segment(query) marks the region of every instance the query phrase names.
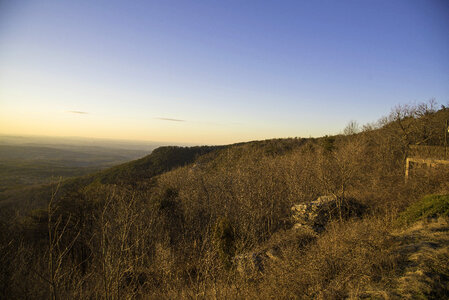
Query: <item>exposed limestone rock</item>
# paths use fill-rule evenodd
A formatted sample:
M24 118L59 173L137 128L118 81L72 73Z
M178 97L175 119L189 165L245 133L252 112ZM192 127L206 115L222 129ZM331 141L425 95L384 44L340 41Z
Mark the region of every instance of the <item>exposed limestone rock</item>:
M266 266L271 263L277 264L279 260L283 258L283 249L288 248L296 248L298 249L308 244L316 238L317 234L313 230L304 228L304 230L297 230L292 228L287 230L281 230L277 232L266 242L262 246L255 249L253 251L241 254L234 257L234 264L238 272L242 275L251 277L263 273Z
M329 221L336 220L341 217L345 218L362 215L364 208L360 203L353 199L345 199L342 203L338 203L338 197L331 195L328 196L321 196L316 200L307 203L303 203L292 206L292 218L295 223L293 228L296 229L310 228L317 232L322 232Z
M292 217L295 222L294 228L297 229L304 227L309 227L318 232L322 231L329 220L336 215L335 212L337 208L337 198L334 196L322 196L315 200L308 203L304 203L295 205L291 208L292 212Z
M263 245L252 251L235 256L233 262L238 272L243 275L248 276L254 276L264 272L264 268L271 263L276 264L278 260L282 258L282 252L286 247L290 247L300 248L308 244L316 238L319 233L323 231L327 223L332 220L337 220L340 216L339 205L338 207L337 197L333 196L322 196L317 199L308 203L303 203L295 205L291 208L294 225L289 230L281 230L277 232ZM341 217L346 218L359 215L363 210L363 206L353 199L348 199L343 202L341 208Z

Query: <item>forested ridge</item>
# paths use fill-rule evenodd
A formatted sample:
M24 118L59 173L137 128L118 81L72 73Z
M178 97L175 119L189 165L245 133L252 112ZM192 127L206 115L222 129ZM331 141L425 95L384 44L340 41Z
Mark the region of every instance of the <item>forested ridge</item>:
M398 232L406 232L415 223L448 217L449 166L416 167L408 180L404 179L405 161L415 146L444 146L449 109L430 102L409 106L398 106L386 117L361 127L351 122L340 135L317 138L291 138L249 142L225 146L160 147L144 158L85 176L62 181L58 184L27 188L2 196L0 232L0 299L90 299L230 298L235 299L277 298L324 299L359 298L399 298L411 294L438 299L448 294L448 244L439 244L431 262L422 267L431 279L405 287L399 280L406 272L408 263L400 252ZM336 203L326 217L324 228L318 231L305 227L296 228L291 209L294 204L309 203L321 196L332 196ZM442 243L446 241L447 231L442 230L444 235L435 239Z

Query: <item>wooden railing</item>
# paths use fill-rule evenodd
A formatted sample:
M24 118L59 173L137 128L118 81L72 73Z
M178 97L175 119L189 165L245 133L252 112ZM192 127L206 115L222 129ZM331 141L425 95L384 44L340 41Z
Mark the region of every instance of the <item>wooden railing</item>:
M405 180L407 181L410 174L410 169L411 163L419 164L423 165L424 163L428 168L434 167L437 165L449 165L448 152L446 147L436 146L420 146L414 145L410 147L410 152L409 156L406 160L405 171Z

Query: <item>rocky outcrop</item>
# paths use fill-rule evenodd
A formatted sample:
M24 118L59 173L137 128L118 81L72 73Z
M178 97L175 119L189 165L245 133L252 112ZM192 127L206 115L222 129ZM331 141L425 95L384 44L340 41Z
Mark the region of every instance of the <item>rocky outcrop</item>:
M304 227L300 230L293 228L276 232L269 240L259 247L250 252L243 253L234 257L234 261L233 262L236 269L241 275L249 276L249 278L262 274L266 266L270 264L277 264L280 259L285 259L285 254L283 251L287 248L292 249L298 249L307 245L316 238L317 233L311 229Z
M329 195L327 196L321 196L315 200L307 203L303 203L292 206L291 210L292 212L292 217L294 224L293 228L299 229L304 227L313 229L314 231L319 233L323 231L327 223L333 220L337 220L340 218L346 219L351 217L360 216L364 210L364 206L356 200L350 198L348 199L342 200L333 195Z
M337 205L337 197L332 195L330 196L321 196L317 199L313 201L306 203L297 204L291 207L292 212L292 216L294 223L294 228L298 229L302 227L311 227L314 231L319 232L323 231L325 226L329 221L332 217L336 215Z
M293 246L296 248L300 248L308 244L316 238L318 234L324 230L327 223L340 218L341 211L341 217L346 218L359 215L363 212L363 206L353 199L347 199L339 203L337 197L332 195L328 196L321 196L313 201L294 205L291 209L293 225L291 229L278 231L262 246L252 251L235 256L233 262L240 274L253 276L264 272L264 268L267 264L274 263L283 256L282 251L286 246Z

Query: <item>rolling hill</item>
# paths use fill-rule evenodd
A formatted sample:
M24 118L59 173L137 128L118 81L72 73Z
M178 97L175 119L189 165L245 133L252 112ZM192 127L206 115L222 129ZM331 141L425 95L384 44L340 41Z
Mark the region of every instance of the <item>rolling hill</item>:
M155 299L166 298L315 298L330 299L345 298L400 297L412 292L430 298L440 298L448 292L447 261L449 246L443 219L447 217L447 196L424 196L430 194L449 195L449 170L443 166L416 167L408 182L404 180L404 163L411 150L419 146L441 146L445 128L442 120L449 119L449 109L438 110L417 106L393 111L389 117L359 132L351 131L340 135L304 139L300 138L276 139L223 146L185 147L160 147L145 157L87 175L62 181L57 189L56 184L26 188L3 194L2 207L0 263L4 266L0 277L2 298L13 294L16 298L44 298L51 293L70 298L102 298L106 296ZM429 249L432 258L414 267L411 258L416 253L423 254L421 249ZM428 272L416 280L416 286L404 285L402 278L411 278L407 270ZM437 225L425 225L413 241L407 238L416 222L432 222ZM307 215L300 216L301 224L292 215L292 205L305 208ZM415 217L409 223L400 221L412 210ZM431 213L415 213L416 209L430 209ZM320 210L309 208L319 204ZM437 227L438 233L429 233Z

